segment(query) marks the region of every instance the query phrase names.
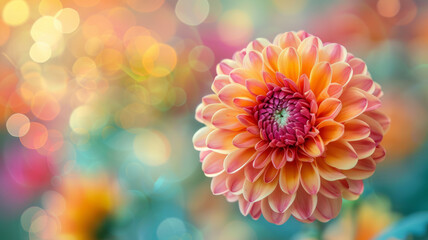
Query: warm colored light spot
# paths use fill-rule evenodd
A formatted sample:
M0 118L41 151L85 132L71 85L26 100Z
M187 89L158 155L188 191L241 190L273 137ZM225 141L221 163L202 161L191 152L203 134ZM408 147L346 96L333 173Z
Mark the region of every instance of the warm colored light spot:
M64 8L59 11L55 16L56 21L55 24L56 29L61 32L67 34L74 32L78 27L80 23L80 20L79 13L75 10L71 8Z
M32 101L31 108L33 114L38 118L45 121L49 121L55 119L58 115L60 111L60 106L58 102L55 97L50 94L46 92L39 92L33 97Z
M96 60L99 67L107 73L109 74L113 74L120 70L123 62L123 56L121 52L115 49L111 48L106 48L98 55Z
M200 24L207 18L209 11L209 4L207 0L179 0L176 5L175 12L179 20L188 25L192 26L196 26Z
M144 27L140 26L133 26L126 31L123 37L123 42L126 46L132 42L136 38L140 36L150 36L151 34L150 30Z
M190 52L189 55L189 64L192 69L199 72L203 72L208 71L213 64L215 58L214 54L211 49L205 46L202 45L194 47Z
M26 1L20 0L12 0L12 1L7 2L3 9L3 13L2 16L5 23L11 26L18 26L26 22L29 17L29 7Z
M98 70L96 64L91 58L85 57L80 57L80 58L76 60L72 68L73 73L75 74L77 83L81 86L87 89L95 89L97 86L97 82L99 75Z
M145 52L153 45L157 44L157 40L152 37L147 35L148 36L138 36L134 38L131 40L126 48L125 53L128 61L133 72L134 73L142 76L147 75L147 73L143 66L142 57Z
M104 46L103 40L98 37L91 37L85 42L84 47L84 49L87 55L88 54L90 56L95 56L99 54L102 50Z
M391 18L397 15L400 10L400 0L379 0L377 3L377 9L379 13L381 16Z
M220 18L218 25L218 32L222 40L226 43L230 45L235 46L241 45L249 41L253 33L253 24L250 17L246 12L239 10L229 10L223 14Z
M61 32L59 32L56 26L59 24L61 24L58 20L51 16L43 16L34 22L31 29L31 36L35 42L43 42L48 44L51 46L55 46L62 37L62 36Z
M29 149L38 149L44 146L47 140L48 136L48 132L46 128L43 124L36 122L31 122L30 125L29 129L26 135L20 137L20 142L21 140L22 145Z
M42 148L38 149L38 152L43 155L48 155L54 152L60 150L64 143L64 138L62 133L60 131L53 129L49 129L48 132L48 138L45 145Z
M9 98L8 105L13 112L26 113L30 111L30 107L20 94L17 92L13 92L10 96Z
M43 42L35 42L30 49L29 55L33 61L39 63L43 63L47 61L51 58L52 54L52 52L51 48L47 43Z
M133 147L134 145L134 151L138 159L144 163L150 166L156 166L161 165L167 162L170 156L170 144L167 138L161 133L156 131L144 129L135 137Z
M10 135L16 137L21 137L25 135L29 131L30 125L30 121L26 115L19 113L15 113L9 117L6 123L6 128Z
M41 0L39 4L39 13L42 15L48 15L52 16L56 14L63 6L60 0Z
M160 8L163 4L165 0L143 0L145 1L137 0L126 0L127 4L132 8L137 11L142 12L152 12Z
M153 76L158 77L162 77L167 75L171 73L171 71L175 68L177 61L177 56L175 50L170 46L166 44L159 43L152 46L146 51L143 57L143 65L147 72Z

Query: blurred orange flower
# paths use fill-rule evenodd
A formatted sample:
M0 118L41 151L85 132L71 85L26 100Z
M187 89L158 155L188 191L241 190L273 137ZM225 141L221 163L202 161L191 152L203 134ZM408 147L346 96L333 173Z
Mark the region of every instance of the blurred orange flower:
M44 209L33 207L26 210L21 218L23 219L28 218L30 222L26 230L30 233L30 237L36 235L38 239L80 240L85 240L104 239L109 233L109 223L121 201L119 194L118 186L106 175L100 175L88 177L81 175L70 175L62 179L57 192L53 191L49 191L43 195L43 201ZM39 222L45 222L42 226ZM28 217L29 213L34 213Z
M355 201L363 191L363 181L374 173L377 164L384 159L385 151L380 142L389 125L389 118L377 109L381 106L380 98L383 94L379 85L372 80L363 61L349 53L342 45L322 43L321 39L303 32L287 32L277 36L272 43L265 39L258 39L252 42L243 50L235 54L233 58L224 60L217 66L217 75L212 85L213 94L205 96L196 111L196 119L206 125L195 133L193 140L195 148L201 152L200 157L204 173L213 179L211 183L212 192L217 195L224 194L229 201L238 201L242 215L250 215L256 220L262 213L268 221L277 224L284 224L291 215L302 222L311 222L316 219L325 222L338 216L343 198Z
M356 211L356 217L352 210L353 209L347 209L337 223L330 225L326 230L323 236L325 240L368 240L373 239L394 222L397 220L398 216L390 210L390 205L388 201L384 199L373 198L369 198L361 204Z
M400 89L390 90L385 96L382 109L391 119L391 126L384 138L383 144L388 152L389 159L394 160L403 159L416 151L423 144L426 137L428 128L427 121L427 109L413 96L404 95ZM405 132L402 128L406 128ZM411 116L417 116L416 118Z

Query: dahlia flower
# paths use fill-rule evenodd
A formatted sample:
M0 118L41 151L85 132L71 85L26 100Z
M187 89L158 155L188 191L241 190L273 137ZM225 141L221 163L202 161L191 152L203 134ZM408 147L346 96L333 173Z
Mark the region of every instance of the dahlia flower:
M212 84L213 93L203 97L202 102L196 109L196 119L206 125L196 132L193 138L194 147L200 151L200 159L205 175L212 178L211 189L214 195L224 195L228 201L238 201L242 214L258 219L262 214L267 221L280 225L286 222L290 215L303 222L311 222L316 219L325 222L338 216L343 199L356 200L363 191L363 181L374 173L377 164L384 159L385 151L380 143L389 123L388 117L378 110L382 93L380 86L372 80L365 63L348 52L343 46L333 43L324 43L318 38L302 31L284 33L277 36L272 43L265 39L258 39L252 42L244 49L234 54L233 59L222 60L216 67L217 75Z

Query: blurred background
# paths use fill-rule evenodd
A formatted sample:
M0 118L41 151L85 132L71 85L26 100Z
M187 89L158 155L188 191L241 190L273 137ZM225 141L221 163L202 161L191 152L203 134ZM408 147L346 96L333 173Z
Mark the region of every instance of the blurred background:
M0 0L0 239L51 239L74 240L109 239L221 239L225 240L300 239L375 239L428 239L428 161L427 122L428 78L428 0L328 0L324 1L308 0L235 1L201 0ZM387 150L387 159L379 165L375 175L365 182L365 192L357 202L345 202L339 217L327 224L303 224L292 219L282 226L273 225L262 219L255 221L241 215L236 203L230 204L221 196L213 196L191 141L192 134L202 126L194 120L194 110L203 95L208 94L215 72L216 63L246 46L249 41L262 36L270 40L279 32L304 30L318 36L325 42L337 42L346 46L348 51L365 60L374 79L381 84L385 93L382 106L392 119L391 127L383 142Z

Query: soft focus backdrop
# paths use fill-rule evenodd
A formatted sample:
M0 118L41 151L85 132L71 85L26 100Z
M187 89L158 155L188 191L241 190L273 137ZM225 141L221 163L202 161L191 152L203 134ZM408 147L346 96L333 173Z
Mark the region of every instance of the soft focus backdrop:
M279 0L265 1L171 0L0 0L0 239L51 239L74 240L109 239L217 239L228 240L295 239L365 240L380 235L379 239L405 239L428 239L428 178L427 149L428 57L428 0L357 0L353 1ZM255 221L241 215L236 203L230 204L221 196L213 196L209 189L209 179L203 175L197 152L193 148L191 140L193 133L202 126L194 120L194 110L203 95L209 93L216 63L246 46L248 42L258 37L272 39L279 32L305 30L320 37L324 42L337 42L345 45L350 52L366 61L374 80L381 84L385 93L383 108L392 118L391 127L384 140L388 158L379 165L374 176L365 182L365 192L357 202L345 202L339 218L327 224L302 224L292 219L282 226L275 226L262 219Z

